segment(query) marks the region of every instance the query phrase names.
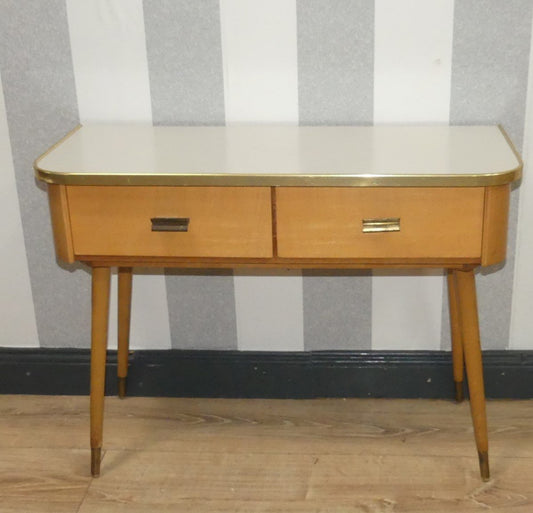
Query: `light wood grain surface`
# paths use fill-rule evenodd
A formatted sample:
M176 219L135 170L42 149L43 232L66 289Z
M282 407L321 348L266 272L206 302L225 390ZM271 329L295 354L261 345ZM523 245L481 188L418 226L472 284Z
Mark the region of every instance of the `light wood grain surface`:
M49 204L53 231L54 241L57 257L61 260L71 264L75 261L73 243L69 215L67 194L65 186L55 185L49 185L48 190Z
M271 192L267 187L244 188L224 187L95 187L72 186L67 189L75 255L186 257L266 257L272 257ZM151 231L151 218L187 218L191 221L187 232L169 232Z
M138 513L148 511L177 512L416 512L531 512L533 508L533 401L488 401L487 408L491 446L491 479L487 484L480 481L468 402L413 400L227 400L148 398L106 399L105 447L101 478L91 479L88 466L88 397L2 396L0 403L0 512L22 512Z
M279 257L296 258L429 258L480 257L484 194L484 188L479 187L469 188L391 188L387 187L365 188L322 188L278 187L276 191L276 212L278 253ZM364 219L384 219L397 217L399 226L398 232L364 233L362 229Z
M487 266L500 262L504 259L506 254L510 193L510 187L508 184L499 186L485 188L485 201L484 222L482 252L482 265Z

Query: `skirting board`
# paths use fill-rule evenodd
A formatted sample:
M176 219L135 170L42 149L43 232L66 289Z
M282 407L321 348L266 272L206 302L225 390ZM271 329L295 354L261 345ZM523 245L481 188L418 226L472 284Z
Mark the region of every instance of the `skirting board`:
M453 398L454 388L452 374L451 353L442 351L366 352L294 352L185 351L170 350L166 351L136 351L131 353L129 361L128 395L139 396L258 398L374 397L403 398ZM0 394L86 395L89 391L90 350L62 349L0 349ZM487 398L533 398L533 351L485 351L483 357ZM113 395L117 394L116 371L116 352L110 351L108 355L106 383L106 394Z

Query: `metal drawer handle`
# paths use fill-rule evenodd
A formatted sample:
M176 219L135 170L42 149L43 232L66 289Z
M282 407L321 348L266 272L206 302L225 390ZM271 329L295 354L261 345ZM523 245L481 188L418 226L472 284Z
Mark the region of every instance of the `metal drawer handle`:
M373 219L363 219L362 224L362 230L364 233L387 232L396 232L400 231L400 218L375 218Z
M163 231L166 232L186 232L188 231L190 219L188 218L176 218L158 217L156 218L151 218L151 230L159 232Z

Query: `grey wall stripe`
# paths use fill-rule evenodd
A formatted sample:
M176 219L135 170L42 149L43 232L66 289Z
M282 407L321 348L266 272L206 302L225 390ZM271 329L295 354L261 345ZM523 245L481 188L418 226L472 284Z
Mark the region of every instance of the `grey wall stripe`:
M154 124L183 124L187 125L224 124L224 99L219 7L219 0L144 0L144 8L146 39Z
M193 2L186 0L144 0L144 11L153 118L154 124L183 124L187 125L224 124L225 118L219 7L219 0L204 0ZM167 271L166 279L172 342L173 348L204 349L237 349L236 319L232 271L211 272L195 272Z
M371 124L373 113L373 69L374 3L363 0L336 0L330 3L319 0L297 0L298 47L299 113L300 124ZM328 349L369 349L371 341L371 301L372 285L370 272L325 272L317 273L305 271L303 275L304 340L305 350Z
M78 123L78 113L65 4L64 0L22 2L2 1L2 12L0 18L0 62L16 177L40 343L44 347L85 347L89 346L90 304L89 273L84 269L68 273L56 264L47 198L43 187L36 185L32 167L33 160Z
M189 270L166 270L166 276L172 344L172 348L187 349L237 349L236 319L232 270L199 271Z
M373 76L374 2L365 0L338 0L327 2L320 0L297 0L298 54L298 84L300 124L371 124L373 116Z
M451 124L500 123L507 130L520 152L522 145L526 99L533 2L529 0L511 0L504 2L497 0L462 0L455 3L451 96ZM507 348L509 336L517 216L518 190L512 194L508 254L506 266L497 273L484 273L477 276L482 343L484 348L491 349ZM443 347L449 347L449 333L443 329ZM443 325L447 329L448 323L446 310Z
M330 271L305 271L303 281L304 327L304 342L306 350L370 349L371 341L371 271Z

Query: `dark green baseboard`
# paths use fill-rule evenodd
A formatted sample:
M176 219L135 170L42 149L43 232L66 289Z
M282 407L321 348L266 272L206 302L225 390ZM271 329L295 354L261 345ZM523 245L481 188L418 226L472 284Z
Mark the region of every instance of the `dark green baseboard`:
M337 351L287 353L281 352L197 351L147 351L134 351L130 356L128 395L141 396L256 398L371 397L408 398L452 398L454 391L452 376L451 354L443 351L357 352ZM88 350L62 349L0 349L0 394L84 395L89 393L89 371L90 355ZM485 351L484 356L484 368L487 398L533 398L533 351ZM116 395L116 352L110 351L108 355L106 394Z

